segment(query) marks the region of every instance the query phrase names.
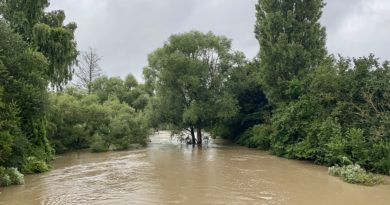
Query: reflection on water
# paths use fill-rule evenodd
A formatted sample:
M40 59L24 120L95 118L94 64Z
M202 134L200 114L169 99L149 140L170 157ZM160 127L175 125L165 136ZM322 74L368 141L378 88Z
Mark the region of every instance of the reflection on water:
M317 166L307 163L288 160L271 156L264 152L241 147L219 141L215 141L207 146L197 147L169 143L169 133L161 132L151 138L153 142L146 148L141 150L122 152L114 152L95 154L84 152L67 154L60 156L54 162L55 170L47 173L36 175L30 175L26 177L26 185L0 189L0 204L172 204L309 204L352 204L356 205L377 204L390 204L390 186L367 187L347 184L334 177L328 176L325 167Z

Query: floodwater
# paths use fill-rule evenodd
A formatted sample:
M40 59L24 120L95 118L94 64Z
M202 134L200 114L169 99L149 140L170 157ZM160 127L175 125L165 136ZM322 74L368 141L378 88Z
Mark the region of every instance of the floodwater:
M54 162L55 169L48 173L26 176L26 184L21 186L14 186L0 189L0 204L28 204L130 204L280 204L303 205L339 205L390 205L390 185L384 185L370 187L347 184L339 179L328 175L326 167L318 166L306 162L294 161L276 157L261 151L242 147L216 140L207 146L199 147L170 143L168 132L161 132L151 137L152 142L147 148L139 150L122 152L113 152L94 154L86 152L75 152L59 156Z

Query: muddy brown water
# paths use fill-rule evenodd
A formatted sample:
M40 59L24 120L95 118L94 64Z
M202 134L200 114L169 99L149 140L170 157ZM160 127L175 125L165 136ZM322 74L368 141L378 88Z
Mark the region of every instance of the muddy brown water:
M42 204L259 204L326 205L330 204L335 205L390 205L390 185L384 185L370 187L347 184L339 179L328 175L326 167L317 166L310 163L289 160L272 156L265 152L242 147L216 140L208 145L201 148L171 143L167 132L161 132L151 137L152 142L147 148L133 151L94 154L86 152L75 152L59 156L54 162L55 169L48 173L26 176L26 184L21 186L14 186L0 189L0 204L25 204L29 205Z

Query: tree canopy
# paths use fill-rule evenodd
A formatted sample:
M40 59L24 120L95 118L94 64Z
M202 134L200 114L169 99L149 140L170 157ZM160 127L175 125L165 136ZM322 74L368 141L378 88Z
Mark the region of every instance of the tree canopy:
M255 33L260 45L260 50L259 54L262 73L261 75L265 93L272 104L276 104L297 98L298 93L291 87L290 82L295 79L299 79L308 72L320 64L325 57L327 52L325 47L326 39L325 28L321 26L319 21L322 14L322 9L325 4L322 0L303 1L299 0L282 0L278 1L270 0L259 0L256 6L256 14L257 20L255 26Z
M162 122L172 124L177 130L189 129L192 135L194 142L194 128L197 132L198 143L202 142L201 130L214 124L217 120L232 117L237 110L237 103L235 99L225 91L225 83L234 69L242 65L244 61L244 54L231 51L231 41L225 37L221 36L217 36L212 33L203 33L196 31L192 31L187 33L172 35L162 48L158 49L148 56L149 65L146 69L147 76L147 81L154 81L158 106L156 110L160 114Z
M72 67L76 62L78 52L76 48L76 43L74 33L77 26L75 23L70 23L64 26L65 14L62 10L47 12L44 11L49 5L48 0L34 0L30 1L20 0L0 0L0 13L10 24L11 28L21 35L23 39L40 52L47 58L48 64L46 71L46 75L48 76L50 83L53 88L60 89L72 79L73 72Z

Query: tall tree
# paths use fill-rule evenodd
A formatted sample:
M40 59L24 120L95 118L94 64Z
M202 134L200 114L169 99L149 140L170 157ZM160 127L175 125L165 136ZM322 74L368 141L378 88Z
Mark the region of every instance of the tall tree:
M194 132L197 131L197 142L202 144L202 129L211 125L219 119L232 117L237 109L236 102L232 96L224 92L224 85L227 80L232 69L243 63L244 55L241 53L231 51L231 41L225 37L221 36L217 36L210 32L205 34L197 31L193 31L187 33L172 35L162 48L157 49L156 51L149 55L149 66L146 73L149 73L147 81L153 81L156 85L156 91L158 106L156 112L158 112L162 122L172 124L179 130L188 128L195 142Z
M101 58L93 48L89 48L88 51L83 52L81 56L81 58L79 62L77 72L76 70L75 74L78 78L77 85L80 88L87 89L89 94L90 92L91 94L92 86L92 82L101 75L101 69L99 65L99 60L100 62Z
M10 24L15 31L22 35L23 39L28 42L44 55L48 59L49 65L46 71L48 77L52 88L61 89L67 82L71 80L73 72L72 67L76 62L78 52L76 48L76 43L74 33L77 26L75 23L70 23L64 26L65 15L63 11L59 10L57 11L45 12L45 10L49 5L49 0L0 0L0 13Z
M11 24L11 26L17 33L22 34L24 40L31 42L33 39L33 28L36 24L40 23L44 15L44 9L49 6L49 0L0 0L0 11L4 18L8 20Z
M267 97L272 104L289 101L291 99L295 99L300 94L290 89L290 83L294 78L298 78L306 72L317 66L324 58L327 52L325 46L326 36L325 29L321 26L319 22L324 4L323 0L277 0L259 0L256 6L256 15L257 19L255 27L255 33L260 45L260 51L259 55L261 64L262 74L262 80Z
M24 168L26 157L31 156L38 158L40 160L46 160L50 159L52 153L46 135L46 117L45 119L47 100L47 91L48 79L45 73L47 66L47 60L41 53L29 48L28 44L24 42L21 36L13 32L9 25L4 20L0 18L0 95L0 109L1 113L0 122L0 138L10 141L12 146L4 150L9 154L7 158L0 160L0 165ZM2 156L0 158L4 156L4 152L0 151Z

